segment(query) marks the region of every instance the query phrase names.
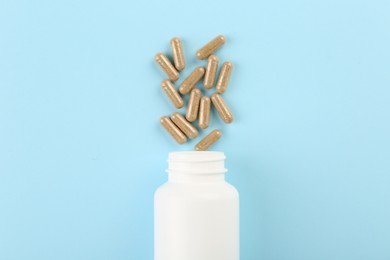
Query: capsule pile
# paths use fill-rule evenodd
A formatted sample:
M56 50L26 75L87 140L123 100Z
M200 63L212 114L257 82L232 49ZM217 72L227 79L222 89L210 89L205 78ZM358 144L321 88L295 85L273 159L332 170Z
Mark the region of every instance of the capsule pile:
M173 83L180 78L180 71L185 70L186 64L182 44L180 39L176 37L171 40L171 44L173 63L162 53L156 54L155 60L165 73L169 79L164 79L161 84L161 88L176 109L184 108L185 103L182 96L189 94L189 98L184 117L180 112L175 112L168 116L162 116L159 121L163 127L179 145L187 142L187 138L192 139L197 138L199 134L198 129L193 125L198 118L198 127L202 129L207 129L210 123L210 115L211 103L224 123L228 124L233 121L233 116L222 95L227 89L232 71L234 65L230 62L223 62L218 78L217 77L219 59L214 53L227 41L223 35L219 35L196 52L196 57L200 60L207 60L206 68L200 66L194 69L186 79L176 88ZM202 151L206 150L218 140L222 136L222 132L218 129L214 129L204 138L197 143L194 149L198 151ZM215 86L215 91L210 97L202 95L202 91L195 86L203 77L203 85L205 89L211 89Z

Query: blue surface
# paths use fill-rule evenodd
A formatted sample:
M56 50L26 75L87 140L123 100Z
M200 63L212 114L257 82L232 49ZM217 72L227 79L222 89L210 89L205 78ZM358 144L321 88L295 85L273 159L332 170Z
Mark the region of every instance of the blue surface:
M47 260L125 259L136 260L153 258L153 192L164 181L167 155L169 151L192 149L194 141L184 146L177 146L159 125L159 117L173 110L159 86L163 74L152 59L158 51L169 52L169 41L172 36L180 36L183 40L188 67L184 76L194 67L205 63L195 60L195 51L210 39L221 33L226 35L227 43L218 54L222 60L232 60L235 65L230 86L225 96L235 116L235 123L224 126L214 115L212 128L221 126L224 136L214 148L227 154L228 178L241 192L242 260L280 259L301 260L390 259L390 32L389 1L266 1L260 2L230 1L161 1L140 3L141 1L3 1L0 7L0 260Z

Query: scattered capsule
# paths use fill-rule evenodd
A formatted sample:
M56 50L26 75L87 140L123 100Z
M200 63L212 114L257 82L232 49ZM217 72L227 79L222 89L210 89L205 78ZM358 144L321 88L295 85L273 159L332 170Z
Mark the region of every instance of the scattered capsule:
M216 86L216 92L221 94L225 92L228 86L231 74L233 68L233 64L230 62L226 62L224 63L223 63Z
M171 40L171 45L172 53L174 61L174 64L177 70L182 71L185 67L186 65L183 50L181 40L178 38L176 37Z
M230 110L226 104L224 100L220 94L215 93L211 95L211 100L218 113L220 117L224 122L228 124L232 122L233 120L233 116Z
M174 81L178 80L180 76L178 72L166 56L162 53L158 53L155 57L155 61L157 62L167 75L168 76L170 80Z
M206 150L218 140L219 140L222 135L222 132L218 130L214 130L211 132L197 144L195 146L195 150L198 151L204 151Z
M170 100L175 107L176 108L178 109L183 107L184 106L184 102L182 98L178 92L175 88L171 81L167 80L163 80L161 84L161 86L163 90Z
M212 88L215 82L216 75L218 67L218 57L214 55L210 55L212 56L209 56L206 68L205 76L204 77L204 86L207 90L208 89Z
M201 97L201 91L198 89L196 88L191 91L187 109L186 114L186 119L191 122L194 122L197 118L199 109L199 105Z
M201 60L205 59L215 52L215 51L223 45L226 41L225 37L223 35L219 35L200 49L201 50L198 50L196 54L197 58Z
M189 122L179 113L178 112L174 112L171 116L171 119L174 124L189 138L192 139L197 137L198 135L198 130Z
M186 136L182 133L178 127L173 123L169 117L165 116L164 116L160 118L160 122L161 124L171 136L175 139L177 143L182 144L184 144L187 140Z
M210 104L211 106L210 98L206 96L203 96L201 99L200 103L199 114L198 124L200 128L204 129L208 127L210 122Z
M200 67L195 68L187 78L180 84L179 91L182 95L189 93L191 90L195 85L203 76L205 72L205 70L203 67L199 66Z

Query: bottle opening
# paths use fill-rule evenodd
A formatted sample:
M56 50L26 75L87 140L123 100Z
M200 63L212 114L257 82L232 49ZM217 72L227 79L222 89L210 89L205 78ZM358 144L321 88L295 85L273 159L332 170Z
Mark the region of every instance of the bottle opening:
M183 151L179 152L173 152L169 153L168 164L169 166L167 171L168 173L183 174L217 174L224 173L227 171L224 166L224 161L226 157L223 152L211 151Z

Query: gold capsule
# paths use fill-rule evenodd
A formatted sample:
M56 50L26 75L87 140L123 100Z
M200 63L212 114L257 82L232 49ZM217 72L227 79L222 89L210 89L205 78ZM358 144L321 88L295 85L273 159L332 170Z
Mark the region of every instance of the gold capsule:
M226 104L224 100L220 94L215 93L211 95L211 100L217 111L220 117L224 122L228 124L232 122L233 120L233 116L230 110Z
M155 57L155 61L157 62L167 75L168 76L170 80L174 81L178 80L180 76L178 72L166 56L162 53L158 53Z
M222 132L218 130L214 130L211 132L197 144L196 143L195 150L198 151L204 151L206 150L218 140L219 140L222 135Z
M189 93L191 90L195 85L203 76L205 72L204 68L200 66L196 68L195 68L187 78L180 84L179 91L182 95Z
M184 102L182 98L178 92L175 88L171 81L167 80L163 80L161 84L162 89L171 101L174 106L178 109L183 107L184 106Z
M194 122L197 118L199 109L199 105L201 97L201 91L198 89L196 88L191 91L187 109L186 114L186 119L191 122Z
M215 52L215 51L223 45L226 41L225 37L223 35L219 35L200 49L201 50L198 50L196 54L197 58L201 60L205 59Z
M174 112L171 116L171 119L176 126L188 137L191 139L196 138L198 135L198 130L189 122L179 113L178 112Z
M216 92L221 94L225 92L228 86L231 74L233 68L233 64L230 62L225 62L222 66L216 86Z
M179 38L176 37L171 40L171 45L172 53L174 61L174 66L175 64L176 69L180 71L184 69L186 65L181 41Z
M206 68L205 76L204 77L204 86L207 90L208 89L212 88L215 82L216 75L218 67L218 57L214 55L210 55L212 56L209 56Z
M187 140L186 136L182 133L178 127L173 123L169 117L165 116L164 116L160 118L160 122L161 124L166 130L175 140L176 142L180 144L184 144Z
M206 96L203 96L201 99L200 103L199 114L198 124L200 128L204 129L208 127L210 122L210 98Z

